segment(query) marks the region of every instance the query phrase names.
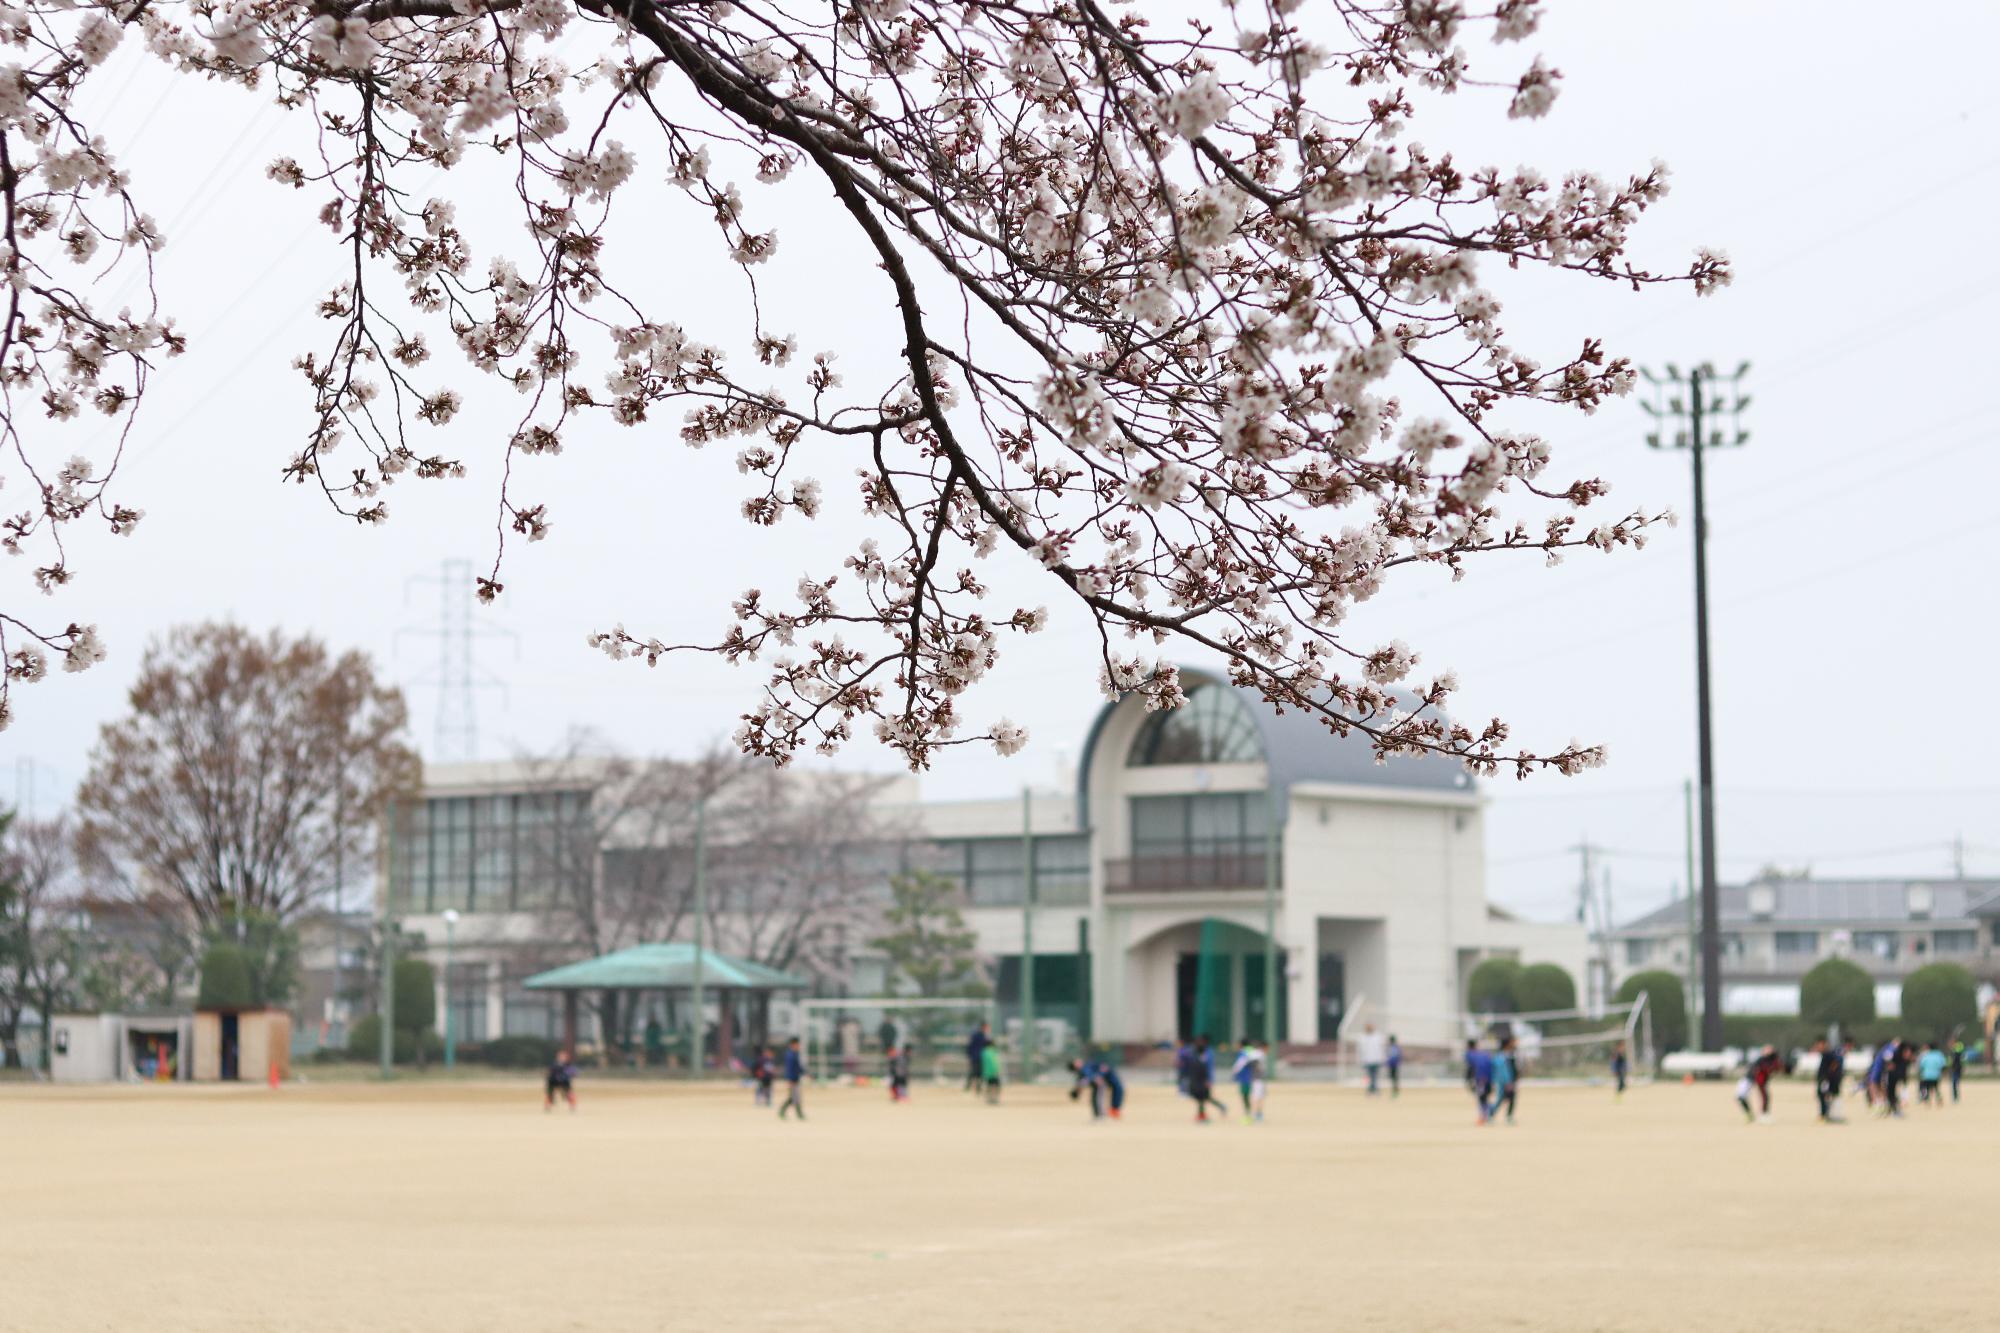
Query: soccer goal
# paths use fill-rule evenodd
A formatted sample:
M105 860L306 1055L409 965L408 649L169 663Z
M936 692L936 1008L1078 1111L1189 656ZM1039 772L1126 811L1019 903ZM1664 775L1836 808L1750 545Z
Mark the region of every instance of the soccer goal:
M809 999L799 1002L802 1045L809 1072L816 1078L861 1077L884 1078L889 1048L908 1047L911 1078L929 1078L941 1083L962 1082L968 1073L965 1049L971 1033L983 1022L988 1023L1004 1054L1010 1041L999 1019L997 1004L989 999Z
M1623 1042L1633 1078L1651 1074L1654 1057L1653 1030L1644 992L1634 1000L1593 1010L1580 1008L1506 1014L1466 1012L1449 1016L1402 1013L1357 1002L1346 1015L1339 1032L1339 1063L1348 1070L1365 1063L1364 1054L1379 1047L1370 1039L1370 1028L1382 1041L1394 1035L1404 1048L1406 1067L1428 1073L1453 1073L1458 1067L1465 1040L1515 1040L1523 1073L1528 1077L1608 1078L1615 1050Z

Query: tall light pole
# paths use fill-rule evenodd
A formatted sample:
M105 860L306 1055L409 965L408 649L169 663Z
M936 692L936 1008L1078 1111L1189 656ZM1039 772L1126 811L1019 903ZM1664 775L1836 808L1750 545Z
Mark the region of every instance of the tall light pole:
M445 1000L444 1062L447 1071L455 1069L456 1034L455 1029L455 993L453 983L453 958L455 927L460 916L456 909L448 908L442 914L445 930L444 992Z
M386 805L384 844L385 873L382 877L383 890L381 907L380 988L379 1010L380 1016L379 1047L380 1075L385 1080L394 1078L394 975L396 926L394 917L397 862L397 803L392 796Z
M1751 367L1746 360L1731 375L1721 376L1706 362L1693 368L1684 381L1678 368L1669 363L1664 377L1644 372L1661 401L1641 403L1650 416L1689 423L1669 439L1657 431L1646 436L1651 448L1688 448L1692 457L1695 587L1698 754L1698 809L1701 834L1700 867L1702 1046L1707 1051L1719 1051L1723 1045L1709 641L1708 630L1704 456L1709 449L1741 446L1749 436L1734 424L1750 400L1736 391ZM1730 420L1733 439L1712 427L1712 416Z
M705 797L698 797L695 806L694 855L694 958L690 991L691 1025L688 1049L690 1077L699 1077L703 1067L705 921L707 909L705 870Z
M1022 834L1021 851L1023 882L1023 943L1021 961L1021 995L1023 1034L1023 1046L1021 1058L1021 1079L1024 1084L1032 1082L1035 1074L1035 1008L1033 920L1036 894L1031 815L1031 790L1024 786L1022 794Z

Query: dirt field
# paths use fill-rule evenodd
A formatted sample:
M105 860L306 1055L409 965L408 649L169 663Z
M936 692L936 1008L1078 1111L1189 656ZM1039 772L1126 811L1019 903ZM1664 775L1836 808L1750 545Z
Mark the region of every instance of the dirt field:
M1745 1127L1725 1086L1639 1088L1616 1105L1605 1089L1528 1087L1519 1127L1475 1130L1465 1095L1448 1089L1409 1091L1396 1103L1326 1086L1279 1085L1268 1123L1195 1125L1167 1089L1137 1088L1123 1123L1095 1126L1056 1090L1014 1095L999 1109L929 1085L895 1108L876 1090L815 1090L809 1124L781 1124L734 1090L594 1086L585 1078L581 1113L544 1115L530 1085L293 1086L282 1090L0 1088L0 1327L9 1330L465 1330L842 1329L893 1330L1142 1329L1992 1329L2000 1318L1980 1274L1991 1252L2000 1091L1973 1084L1962 1107L1899 1122L1817 1126L1803 1085L1781 1088L1776 1125Z

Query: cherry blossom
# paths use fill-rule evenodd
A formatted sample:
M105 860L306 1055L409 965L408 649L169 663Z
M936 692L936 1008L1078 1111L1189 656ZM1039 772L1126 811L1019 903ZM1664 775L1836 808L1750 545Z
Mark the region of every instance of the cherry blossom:
M1635 225L1668 189L1658 162L1623 177L1469 163L1415 141L1426 97L1483 98L1497 119L1548 115L1560 74L1521 44L1541 22L1533 0L1395 0L1381 5L1189 2L1190 24L1111 0L638 0L224 0L144 6L29 0L0 14L0 179L4 205L0 544L53 596L72 581L64 529L89 520L131 533L142 512L109 496L117 463L64 465L63 432L102 413L125 430L154 370L183 344L160 310L102 309L130 269L150 285L162 237L76 95L124 35L185 76L229 82L310 119L318 151L270 163L266 175L327 229L321 339L293 358L312 425L273 468L362 525L388 524L392 486L464 477L461 447L499 455L498 540L478 595L498 596L509 546L566 532L531 490L558 458L620 428L732 451L743 534L854 505L871 529L855 550L818 556L790 590L745 589L716 635L594 629L588 643L615 661L705 651L765 673L736 741L777 763L871 734L921 768L943 747L982 741L1014 754L1026 732L977 708L1014 635L1043 630L1049 609L1001 605L991 590L1010 568L1096 628L1101 688L1165 709L1184 702L1175 657L1220 658L1235 682L1392 753L1448 753L1479 772L1577 771L1602 760L1594 746L1511 750L1507 726L1451 719L1452 674L1415 687L1416 649L1348 642L1348 611L1416 566L1465 577L1469 556L1637 546L1661 512L1609 508L1602 482L1560 472L1551 438L1522 431L1512 409L1533 402L1591 411L1632 388L1633 366L1588 336L1552 353L1515 344L1484 275L1523 269L1547 282L1727 284L1728 259L1706 248L1677 273L1643 266L1629 254ZM803 176L867 253L895 318L879 331L901 357L894 373L867 381L768 319L784 306L784 249L764 191ZM754 331L747 348L716 345L694 311L649 310L620 283L657 265L656 251L620 249L609 226L635 180L666 181L685 210L644 230L738 269ZM0 723L12 688L104 657L95 625L52 630L0 613ZM510 241L481 254L458 222L453 172L503 153L519 207ZM497 438L468 438L462 406L481 389L519 411Z

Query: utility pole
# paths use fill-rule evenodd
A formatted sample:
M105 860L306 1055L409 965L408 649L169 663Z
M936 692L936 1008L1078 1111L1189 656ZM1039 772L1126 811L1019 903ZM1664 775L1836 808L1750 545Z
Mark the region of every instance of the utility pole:
M693 933L695 946L691 990L691 1033L689 1041L689 1077L699 1077L703 1066L704 1010L705 1006L704 985L705 921L707 909L705 869L705 844L706 800L705 796L697 798L695 809L694 854L694 891L695 899Z
M338 1049L345 1048L345 1025L342 1007L343 985L342 955L344 940L344 766L336 778L334 827L334 951L332 974L332 1000L331 1045Z
M1031 789L1024 786L1022 793L1022 831L1021 854L1023 869L1023 939L1020 989L1023 1030L1023 1047L1021 1057L1021 1079L1024 1084L1033 1082L1035 1072L1035 1007L1033 923L1036 889L1033 855Z
M1952 853L1955 879L1961 880L1965 879L1965 844L1962 832L1954 836L1952 844Z
M1734 391L1751 368L1746 360L1731 376L1720 376L1707 362L1695 366L1683 382L1679 369L1669 363L1665 379L1643 372L1656 390L1665 389L1665 403L1641 403L1650 416L1688 420L1689 428L1666 441L1658 431L1647 435L1647 443L1654 448L1686 448L1691 452L1694 538L1698 757L1698 814L1701 833L1700 876L1702 1023L1702 1049L1716 1052L1723 1047L1719 950L1719 920L1707 587L1704 453L1713 448L1741 446L1749 435L1733 425L1750 400ZM1715 414L1731 420L1734 438L1726 441L1718 429L1711 434L1707 418ZM1718 394L1717 382L1729 386Z

